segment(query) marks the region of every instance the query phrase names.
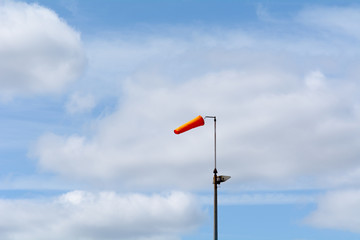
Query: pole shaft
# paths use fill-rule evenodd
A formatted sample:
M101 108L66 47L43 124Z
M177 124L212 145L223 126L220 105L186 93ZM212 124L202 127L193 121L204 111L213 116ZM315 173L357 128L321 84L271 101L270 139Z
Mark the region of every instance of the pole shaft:
M214 176L214 182L213 180L214 186L214 240L218 240L218 212L217 193L217 189L218 181L217 177L216 160L216 117L214 117L214 172L213 170Z
M217 196L217 172L215 167L214 172L214 240L218 240L218 219L217 214L218 216L217 209L218 211Z
M217 173L216 162L217 164L216 157L216 116L205 116L205 118L213 118L214 120L214 172L213 170L214 176L213 182L214 186L214 240L218 240L218 212L217 193L217 185L220 184L220 180L219 182L217 178Z
M216 159L216 154L217 156L216 151L216 117L214 117L214 169L216 169L216 162L217 164Z

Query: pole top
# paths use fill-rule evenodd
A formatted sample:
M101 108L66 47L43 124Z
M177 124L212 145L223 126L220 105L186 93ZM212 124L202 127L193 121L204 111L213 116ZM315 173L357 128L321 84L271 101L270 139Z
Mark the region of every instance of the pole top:
M207 118L213 118L215 122L216 120L216 116L207 116L203 117L206 119Z

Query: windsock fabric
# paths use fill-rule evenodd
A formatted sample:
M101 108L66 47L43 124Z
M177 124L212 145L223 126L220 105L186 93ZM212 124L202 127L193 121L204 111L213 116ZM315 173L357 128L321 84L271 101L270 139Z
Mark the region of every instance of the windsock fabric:
M175 129L174 132L175 134L179 134L187 131L191 129L196 127L203 126L205 123L203 117L199 115L199 116L188 122Z

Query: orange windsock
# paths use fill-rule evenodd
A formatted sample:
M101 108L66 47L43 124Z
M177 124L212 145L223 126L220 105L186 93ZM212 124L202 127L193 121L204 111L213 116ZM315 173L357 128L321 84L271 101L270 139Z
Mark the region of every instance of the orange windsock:
M174 132L175 134L179 134L189 130L196 127L203 126L205 123L203 117L199 115L199 116L188 122L175 129Z

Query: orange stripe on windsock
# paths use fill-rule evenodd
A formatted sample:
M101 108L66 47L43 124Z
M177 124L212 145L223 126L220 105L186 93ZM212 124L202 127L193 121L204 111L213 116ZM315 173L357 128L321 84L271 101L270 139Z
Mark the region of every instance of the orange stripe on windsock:
M200 127L198 126L203 126L205 123L203 117L199 115L199 116L188 122L175 129L174 132L175 134L179 134L189 130L193 128Z

